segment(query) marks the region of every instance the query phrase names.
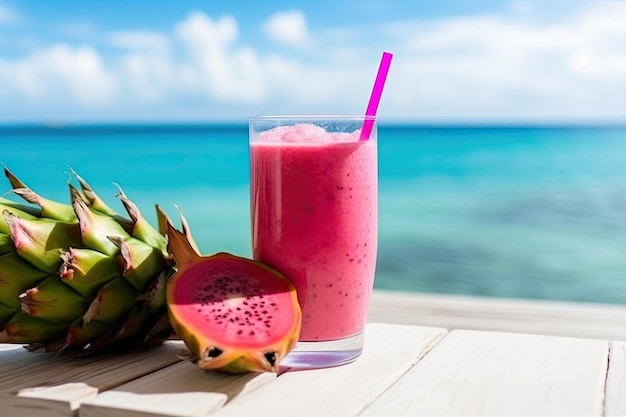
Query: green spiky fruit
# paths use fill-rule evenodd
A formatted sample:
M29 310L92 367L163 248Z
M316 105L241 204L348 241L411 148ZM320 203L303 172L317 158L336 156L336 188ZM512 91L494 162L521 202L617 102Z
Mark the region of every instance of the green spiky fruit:
M80 189L70 184L71 205L49 200L37 194L5 168L13 193L27 201L25 205L0 196L0 342L27 344L30 350L77 351L93 350L119 344L158 343L171 335L165 297L165 284L174 271L174 261L167 251L165 228L170 219L157 207L160 231L150 225L120 188L118 195L128 214L128 218L118 214L102 201L85 180L71 170L72 177L80 184Z

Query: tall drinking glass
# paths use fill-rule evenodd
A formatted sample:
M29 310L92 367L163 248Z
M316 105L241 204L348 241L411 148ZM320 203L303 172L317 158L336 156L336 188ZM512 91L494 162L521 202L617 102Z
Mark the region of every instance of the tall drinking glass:
M340 365L355 360L362 352L367 311L375 274L377 250L377 177L377 127L373 117L345 116L259 116L250 118L249 127L251 171L251 216L253 257L278 270L290 279L296 288L303 315L302 329L297 347L283 360L282 365L298 368L310 368ZM365 121L374 125L368 140L360 140L360 131Z

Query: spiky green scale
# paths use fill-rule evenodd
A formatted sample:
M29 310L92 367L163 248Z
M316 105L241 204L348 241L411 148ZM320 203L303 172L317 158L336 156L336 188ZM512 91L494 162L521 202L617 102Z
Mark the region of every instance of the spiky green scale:
M0 255L8 253L13 252L15 251L15 247L11 238L9 235L4 233L0 232Z
M16 188L11 191L22 198L29 203L34 204L40 207L40 216L43 217L61 221L75 223L77 219L73 209L70 205L66 204L58 203L54 201L43 198L28 188Z
M59 274L64 283L82 295L87 298L94 298L104 284L121 274L121 266L119 261L115 258L106 255L100 252L86 248L70 248L66 251L62 251L61 255L62 263L59 272Z
M82 322L82 320L78 319L70 325L65 338L61 347L52 349L52 346L47 350L62 351L82 350L88 348L91 341L96 340L110 332L111 332L111 324L94 320L86 324Z
M65 334L67 327L66 325L58 325L37 317L32 317L22 311L17 311L5 324L2 331L0 331L0 343L31 343L34 341L40 341L45 342L57 339Z
M62 262L60 256L62 248L80 245L80 236L77 224L72 224L43 218L30 220L21 218L5 211L4 217L9 227L10 234L18 254L37 268L50 273L57 273Z
M0 302L17 310L20 306L19 295L25 291L35 286L42 280L51 275L33 267L16 253L12 252L0 256Z
M145 334L141 335L142 329L146 334L152 326L151 323L155 321L155 316L139 305L132 310L126 318L121 328L115 337L118 340L133 338L144 339Z
M82 296L62 282L58 276L50 276L42 281L35 287L28 290L20 296L20 302L22 310L32 317L38 317L53 323L66 325L70 323L84 311L88 308L90 301Z
M40 208L16 202L7 198L0 196L0 212L5 209L12 211L16 214L26 218L32 218L41 217L41 212Z
M89 323L92 321L98 321L110 324L117 322L132 310L137 304L137 299L139 292L130 285L125 278L120 276L104 285L100 290L89 306L82 318L84 323Z
M141 342L144 343L151 341L151 340L159 342L163 340L166 340L173 335L173 332L169 318L170 317L166 309L159 314L154 322L152 327L146 334Z
M122 189L118 185L119 192L117 196L124 206L131 219L133 225L131 235L134 237L151 246L162 250L165 255L166 252L167 242L164 236L157 231L150 223L145 220L137 206L132 201L127 198Z
M129 343L133 344L149 342L148 335L153 333L153 329L156 333L157 322L160 320L142 308L141 305L136 305L117 328L113 331L108 333L92 342L90 349L97 350L113 345L121 343ZM163 334L165 332L158 332L157 335ZM151 339L157 343L160 340ZM164 324L161 321L160 325Z
M146 291L137 298L144 303L144 307L151 313L156 313L161 310L166 306L166 295L165 290L167 282L175 271L174 268L167 268L160 273L156 278L152 280Z
M17 202L13 199L9 199L0 195L0 208L5 209L5 208L11 210L16 210L20 212L20 214L26 214L35 217L41 217L41 208L33 206L29 204L25 204L21 202Z
M123 224L131 224L127 219L123 219L118 213L107 205L98 195L92 188L86 180L82 177L74 170L70 168L72 174L78 181L84 196L87 202L91 208L101 213L111 216L117 220L121 220ZM70 183L70 187L73 188L73 187Z
M110 236L115 236L125 240L131 237L122 226L111 217L93 210L80 198L73 197L73 206L79 220L80 232L84 245L90 248L106 254L110 256L117 254L119 250L107 237Z
M162 253L159 249L149 245L135 238L131 238L124 240L115 236L109 236L109 240L120 250L120 255L124 262L122 273L137 290L143 291L152 279L167 266Z
M37 194L9 170L5 166L4 170L6 176L13 187L12 192L22 198L29 203L34 204L40 207L40 211L39 216L67 222L76 222L76 217L72 208L70 205L56 202L45 198Z
M25 210L26 208L18 204L6 199L0 197L0 214L3 214L0 217L0 233L10 234L10 229L6 217L7 214L12 214L21 218L26 219L33 220L39 217L30 212Z
M5 305L4 303L0 302L0 323L4 323L10 319L16 312L16 310L14 307Z

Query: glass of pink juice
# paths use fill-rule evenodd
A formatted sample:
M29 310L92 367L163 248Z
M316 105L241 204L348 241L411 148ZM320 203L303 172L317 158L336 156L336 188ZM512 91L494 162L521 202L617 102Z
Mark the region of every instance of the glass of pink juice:
M282 361L283 365L298 368L334 366L354 361L362 352L367 311L375 274L377 247L377 177L377 127L372 116L368 121L374 124L369 139L360 141L360 132L366 117L350 116L261 116L250 118L249 127L251 171L251 216L253 257L276 269L292 281L296 288L303 313L302 329L297 347Z

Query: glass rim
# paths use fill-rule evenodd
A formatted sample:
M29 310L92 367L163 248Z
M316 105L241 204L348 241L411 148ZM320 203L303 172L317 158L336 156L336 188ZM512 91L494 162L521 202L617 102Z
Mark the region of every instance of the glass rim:
M365 121L367 120L376 121L376 116L358 115L345 115L339 114L335 115L331 114L321 114L317 115L313 114L293 115L281 115L257 115L249 117L249 121L265 121L288 120L334 120L357 121Z

